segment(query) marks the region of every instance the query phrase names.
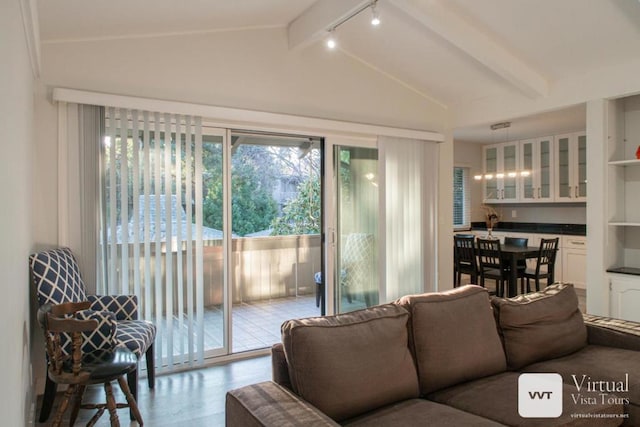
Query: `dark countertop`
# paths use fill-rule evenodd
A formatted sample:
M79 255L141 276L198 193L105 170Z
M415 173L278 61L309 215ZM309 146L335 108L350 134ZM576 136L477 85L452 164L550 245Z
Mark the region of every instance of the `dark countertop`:
M582 236L586 236L586 224L567 224L545 223L506 222L499 222L493 229L493 231L499 231L529 233L552 234ZM486 230L487 228L485 222L472 222L471 225L472 230Z
M610 268L605 271L609 272L623 274L633 275L640 276L640 268L628 267L613 267L615 268Z

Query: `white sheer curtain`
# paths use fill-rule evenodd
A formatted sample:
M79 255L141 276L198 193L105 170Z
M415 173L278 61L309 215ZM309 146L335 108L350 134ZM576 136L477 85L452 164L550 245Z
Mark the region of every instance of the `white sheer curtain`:
M436 257L437 225L436 210L438 171L438 147L436 142L380 136L378 140L384 186L382 194L383 217L380 222L384 238L385 266L383 291L386 295L381 295L381 301L390 301L407 294L420 293L434 289L436 273Z
M97 232L99 212L99 151L99 143L104 125L102 108L96 106L59 102L58 109L58 245L62 247L70 247L77 258L86 287L91 293L95 293L98 273L96 261L98 250Z
M203 171L201 118L197 117L106 107L105 112L105 129L102 154L102 193L103 212L101 232L104 272L101 291L113 294L137 294L140 302L139 311L141 317L154 322L158 329L156 339L156 366L172 369L181 364L202 363L204 351L202 201L202 179Z

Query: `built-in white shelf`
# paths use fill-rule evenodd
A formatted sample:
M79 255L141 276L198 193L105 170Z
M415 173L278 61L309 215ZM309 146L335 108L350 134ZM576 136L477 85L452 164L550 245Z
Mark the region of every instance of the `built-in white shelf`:
M640 227L640 222L609 222L608 225L613 226L623 226Z
M614 166L623 166L636 165L640 165L640 159L628 159L630 160L625 160L609 161L608 164Z

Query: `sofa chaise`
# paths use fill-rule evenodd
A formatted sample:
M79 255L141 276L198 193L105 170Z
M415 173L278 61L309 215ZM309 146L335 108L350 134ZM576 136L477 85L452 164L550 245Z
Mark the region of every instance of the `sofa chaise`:
M272 347L273 380L228 391L226 399L226 422L227 426L454 426L640 426L640 323L582 315L578 307L578 299L572 285L557 283L541 291L507 299L491 297L485 289L474 285L464 286L445 292L406 296L392 303L334 316L289 320L282 325L282 343Z

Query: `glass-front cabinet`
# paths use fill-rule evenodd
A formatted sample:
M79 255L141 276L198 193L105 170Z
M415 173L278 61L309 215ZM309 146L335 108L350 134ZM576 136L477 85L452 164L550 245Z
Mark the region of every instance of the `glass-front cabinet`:
M553 175L553 148L554 138L552 137L537 138L520 142L520 170L518 174L520 178L520 193L521 201L534 202L551 202L554 200Z
M484 170L484 199L485 203L501 203L517 201L519 197L518 180L518 142L508 142L506 143L486 146L483 148Z
M586 202L587 194L587 188L586 139L586 133L573 133L564 135L556 136L555 144L556 166L556 189L555 200L566 202Z

